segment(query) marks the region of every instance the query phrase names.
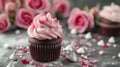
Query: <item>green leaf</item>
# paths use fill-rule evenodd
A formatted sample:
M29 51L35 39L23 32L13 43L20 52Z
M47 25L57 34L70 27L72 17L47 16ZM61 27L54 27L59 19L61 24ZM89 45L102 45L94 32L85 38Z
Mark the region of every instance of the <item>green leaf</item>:
M16 7L19 7L20 5L17 1L15 4Z
M55 16L59 19L61 19L63 17L61 13L60 12L56 12Z
M96 6L99 10L101 5L100 4L100 3L97 3Z
M88 12L90 11L89 7L86 5L85 4L84 9L87 13Z

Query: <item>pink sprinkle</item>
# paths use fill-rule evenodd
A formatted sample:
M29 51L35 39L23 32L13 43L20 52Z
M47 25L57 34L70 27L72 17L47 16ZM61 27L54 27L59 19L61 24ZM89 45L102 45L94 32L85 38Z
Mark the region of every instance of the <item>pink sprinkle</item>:
M32 60L29 62L29 64L34 65L35 62Z
M105 54L104 50L100 50L98 53L100 54L98 55L102 55L101 56Z
M22 46L20 46L16 48L19 50L22 50L26 48Z
M17 38L18 39L20 39L24 37L22 35L18 35Z
M93 48L92 51L93 52L97 51Z
M23 53L27 53L27 50L25 49L22 50Z
M97 39L98 39L102 38L98 35L95 35L96 40Z
M92 61L90 62L94 64L98 62L98 60L92 60Z
M40 66L40 63L38 62L36 62L35 66L36 64L36 67Z
M89 57L92 55L90 53L86 55Z
M110 47L110 44L107 43L102 46L102 47L106 48Z
M82 67L89 67L93 64L88 60L86 60L80 57L79 59L80 63L81 66L82 64Z
M48 64L43 64L42 67L46 67L47 65Z
M25 59L21 59L21 61L23 64L27 64L31 61L26 59Z

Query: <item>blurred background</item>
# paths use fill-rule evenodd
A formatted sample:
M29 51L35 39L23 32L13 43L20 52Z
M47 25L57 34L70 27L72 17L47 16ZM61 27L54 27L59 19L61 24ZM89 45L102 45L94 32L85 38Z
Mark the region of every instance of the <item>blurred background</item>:
M86 6L86 5L90 7L93 7L97 5L95 4L100 4L101 7L105 5L109 5L113 2L116 4L120 4L120 0L71 0L71 4L73 4L70 6L75 7L80 7L81 9L85 8L83 7Z

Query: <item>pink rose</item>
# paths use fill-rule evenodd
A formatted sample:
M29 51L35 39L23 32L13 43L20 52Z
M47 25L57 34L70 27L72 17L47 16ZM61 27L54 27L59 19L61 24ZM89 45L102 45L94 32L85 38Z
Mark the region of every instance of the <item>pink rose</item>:
M70 4L69 0L53 0L53 4L54 12L57 13L57 12L62 14L63 17L68 17L69 14Z
M15 3L11 2L7 2L9 3L6 3L5 7L5 11L8 15L9 14L15 15Z
M41 11L48 12L50 9L51 5L49 1L50 0L25 0L25 7L30 10L34 12L39 13Z
M86 31L87 29L92 27L94 24L92 15L89 14L83 11L82 12L79 8L76 8L72 9L70 16L68 20L68 25L70 30L75 29L78 33L82 33Z
M5 4L6 0L0 0L0 11L4 11Z
M11 25L8 17L6 14L1 14L0 17L0 33L3 32L4 32L9 29L10 25Z
M32 22L33 20L34 14L31 12L23 8L19 8L21 9L18 9L16 13L17 13L16 16L16 25L22 28L23 28L27 29Z
M94 16L98 15L100 11L99 10L97 7L93 7L92 9L91 7L90 13L94 15L92 16Z

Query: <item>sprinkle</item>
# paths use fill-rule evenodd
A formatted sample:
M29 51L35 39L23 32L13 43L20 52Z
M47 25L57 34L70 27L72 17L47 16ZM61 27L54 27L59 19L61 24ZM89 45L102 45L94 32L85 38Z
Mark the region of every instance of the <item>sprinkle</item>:
M97 51L93 48L92 51L93 52Z
M118 57L120 58L120 53L118 53Z
M99 35L95 35L95 39L97 39L97 40L101 38Z
M115 44L113 44L114 49L116 47L118 46Z
M105 51L104 53L104 50L100 50L98 53L100 54L98 55L102 55L100 56L104 55Z
M77 33L76 29L72 29L70 33L72 34L76 34Z
M104 44L104 40L99 40L101 41L98 41L97 45L100 46L104 46L105 42Z
M36 67L40 66L40 64L41 63L37 62L35 63Z
M92 36L91 32L88 32L85 36L86 39L91 39L92 37Z
M114 37L110 37L108 40L109 43L115 43L115 38Z
M80 47L77 51L77 53L85 53L85 51L83 47Z
M30 60L23 58L25 59L21 59L21 61L23 64L27 64L31 61Z
M18 39L22 39L23 37L23 35L19 35L15 38Z
M85 44L90 47L92 46L92 44L88 42L88 43Z
M115 59L116 57L117 56L112 56L112 59Z
M47 67L47 64L45 63L41 65L43 66L41 67Z
M71 45L67 45L63 50L67 50L65 51L69 50L67 51L73 51L73 47Z
M20 30L16 30L15 33L16 34L20 34L21 31Z
M84 67L90 67L92 64L90 60L86 60L80 57L79 59L80 63L81 66Z
M34 65L35 63L32 59L29 63L29 64Z
M102 47L107 48L111 46L109 43L107 43L102 46Z
M73 53L71 54L69 60L75 62L79 59L77 59L78 57L75 52L71 52Z
M17 51L15 49L11 55L10 55L9 59L16 60L18 59L17 55Z

